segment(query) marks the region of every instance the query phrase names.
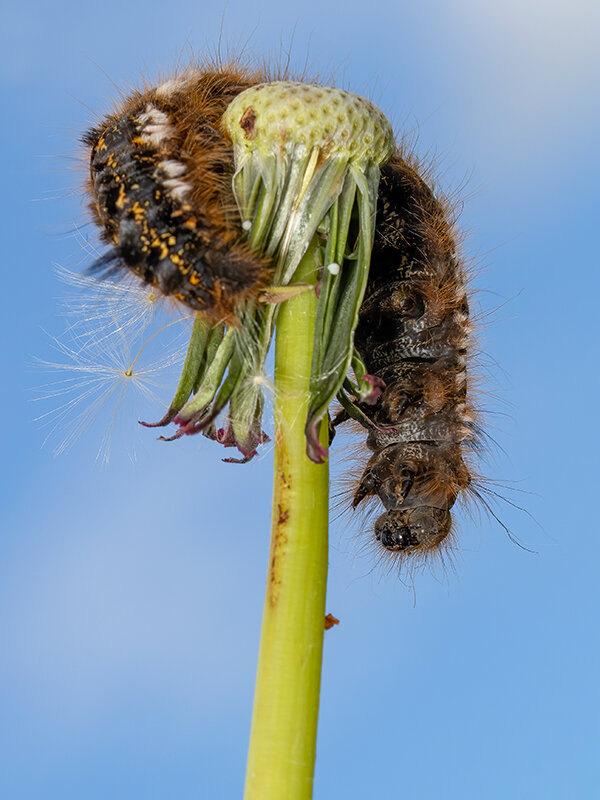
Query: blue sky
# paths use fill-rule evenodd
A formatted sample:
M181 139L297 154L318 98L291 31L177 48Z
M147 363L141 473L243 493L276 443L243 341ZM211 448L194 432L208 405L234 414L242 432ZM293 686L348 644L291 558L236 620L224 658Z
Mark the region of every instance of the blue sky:
M53 263L78 272L91 260L77 157L78 136L109 103L116 89L171 67L189 48L201 55L219 40L265 57L290 52L292 65L310 68L376 101L398 128L418 135L418 151L435 156L440 186L464 198L465 251L477 263L476 300L488 322L481 330L483 397L490 431L498 445L483 468L527 514L501 501L495 511L533 555L512 544L500 526L485 518L462 518L455 572L417 575L414 592L360 551L366 534L350 516L333 523L328 608L342 623L326 635L315 798L593 798L598 781L597 591L600 542L597 507L598 437L596 421L598 328L597 155L600 11L592 2L531 2L389 2L330 4L310 0L301 5L183 2L88 3L26 2L4 9L0 72L4 123L1 129L4 312L1 318L4 389L0 573L0 795L9 798L225 798L241 796L268 548L271 452L244 468L222 464L218 448L200 437L164 446L135 424L141 406L124 407L107 468L94 461L105 422L100 418L66 454L56 457L35 417L52 407L31 401L48 376L30 365L36 357L56 361L47 332L57 335L65 325L60 298L70 291L57 278ZM333 454L336 475L348 470L342 446ZM143 413L161 413L149 403Z

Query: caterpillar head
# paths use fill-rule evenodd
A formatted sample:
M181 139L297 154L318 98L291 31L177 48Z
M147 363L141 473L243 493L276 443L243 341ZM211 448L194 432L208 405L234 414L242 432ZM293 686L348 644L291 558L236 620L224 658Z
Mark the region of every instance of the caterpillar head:
M395 552L402 552L433 549L448 536L451 528L451 515L448 510L425 506L420 506L411 508L388 511L378 517L375 524L375 537L385 549Z

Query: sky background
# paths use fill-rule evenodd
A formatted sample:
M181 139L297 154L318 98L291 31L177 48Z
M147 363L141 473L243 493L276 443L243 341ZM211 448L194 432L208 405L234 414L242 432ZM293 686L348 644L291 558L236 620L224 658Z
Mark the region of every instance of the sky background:
M61 377L31 366L35 359L62 360L51 345L66 323L61 297L74 292L58 280L53 264L78 272L90 263L94 232L86 222L77 136L109 105L116 89L172 68L190 48L202 56L221 40L233 50L292 61L375 100L399 129L418 135L417 151L436 156L438 183L464 200L465 253L477 263L475 306L487 317L480 333L486 423L498 446L484 464L484 474L508 487L499 491L526 512L501 501L494 510L531 554L515 545L492 519L461 516L454 570L426 572L407 582L377 567L362 546L369 532L349 516L333 524L327 609L342 621L326 635L315 797L353 800L411 798L595 798L599 774L597 591L600 557L598 498L598 249L599 5L591 2L410 2L334 3L206 2L61 2L14 2L4 9L0 55L3 297L0 588L0 797L20 799L233 798L242 794L268 547L272 451L243 468L220 463L221 450L200 436L164 446L134 423L140 415L159 417L161 404L124 404L107 468L95 462L106 421L100 417L66 454L54 456L57 440L34 418L60 405L61 399L35 402L36 387ZM333 454L335 475L348 470L342 441Z

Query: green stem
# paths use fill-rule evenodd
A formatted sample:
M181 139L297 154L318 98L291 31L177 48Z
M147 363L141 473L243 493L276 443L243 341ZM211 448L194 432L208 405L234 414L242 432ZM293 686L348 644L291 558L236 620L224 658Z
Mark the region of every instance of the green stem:
M272 535L246 778L245 800L310 800L312 793L320 687L328 554L328 464L314 464L307 458L304 430L308 404L314 329L317 302L315 292L305 292L281 304L277 316L275 367L275 449ZM312 244L295 273L294 281L316 283L316 245ZM327 425L322 425L321 435L327 444Z

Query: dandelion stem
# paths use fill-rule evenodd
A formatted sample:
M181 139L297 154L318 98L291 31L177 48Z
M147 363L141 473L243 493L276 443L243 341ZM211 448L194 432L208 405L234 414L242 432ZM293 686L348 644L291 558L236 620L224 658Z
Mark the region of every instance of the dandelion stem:
M310 800L312 793L320 687L328 555L328 464L314 464L307 457L304 429L308 405L314 330L317 302L315 292L305 292L289 299L280 306L277 319L275 365L276 398L274 484L272 534L246 779L245 800ZM294 282L317 282L316 246L314 241L295 272ZM321 426L322 443L326 445L327 425Z

